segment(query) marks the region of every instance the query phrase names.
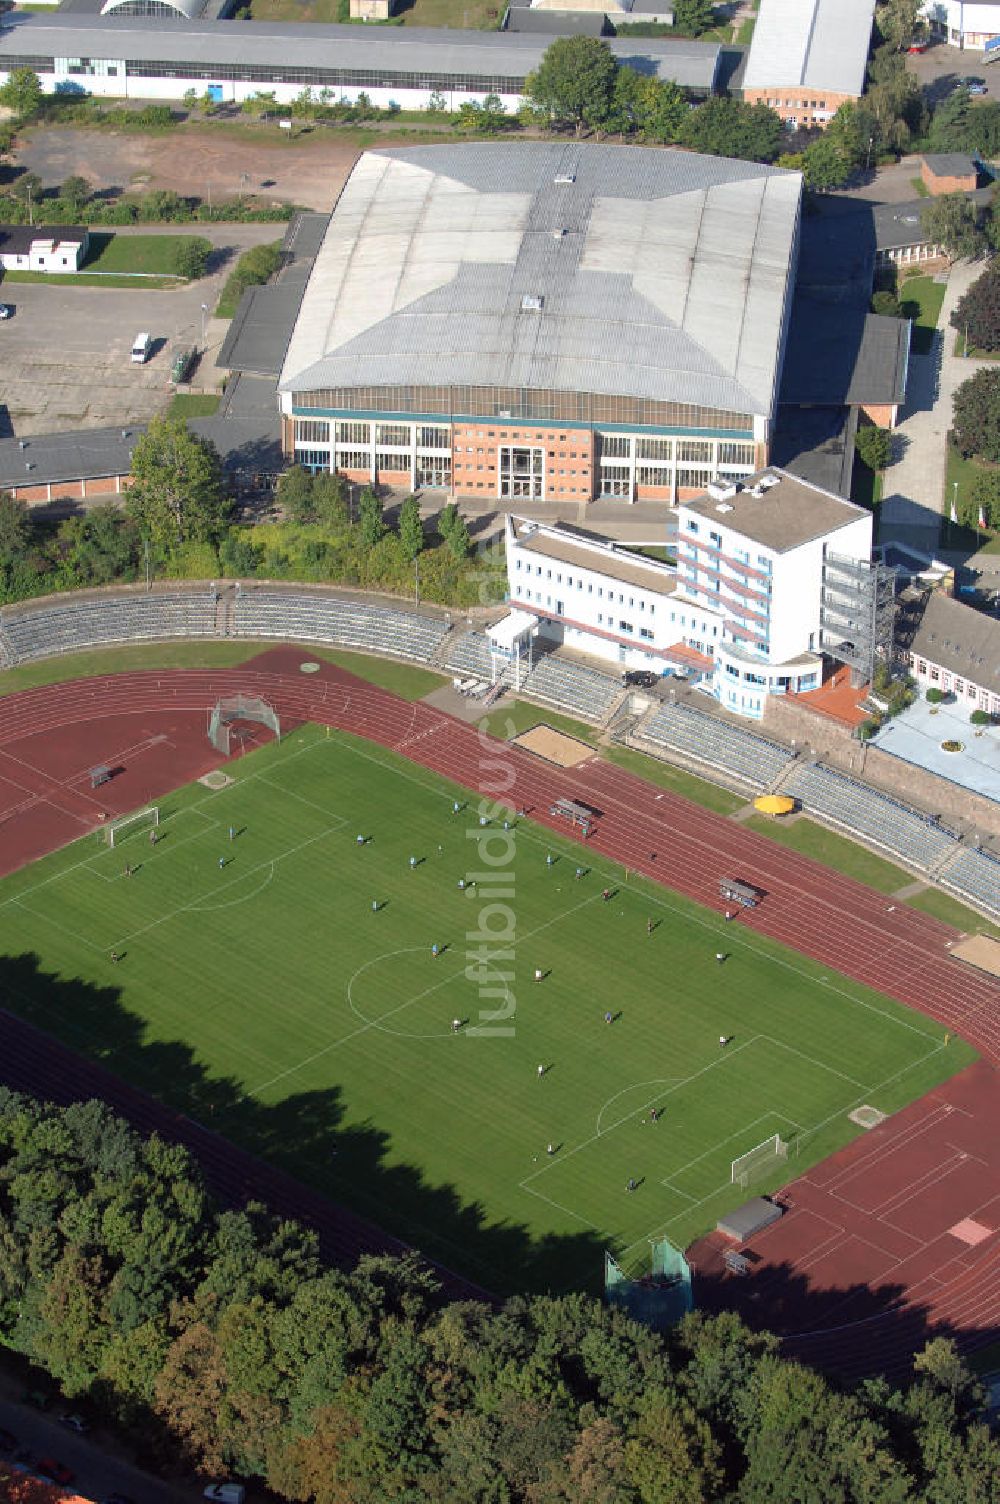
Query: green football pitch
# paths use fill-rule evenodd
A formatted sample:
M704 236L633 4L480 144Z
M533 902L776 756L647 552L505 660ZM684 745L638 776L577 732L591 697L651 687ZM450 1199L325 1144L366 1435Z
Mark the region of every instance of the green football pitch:
M971 1050L926 1019L751 932L601 861L577 875L589 854L527 821L517 822L498 884L458 885L480 866L473 837L481 835L475 799L423 770L359 739L309 726L230 765L233 783L216 793L196 783L162 800L157 844L139 827L113 848L92 835L0 882L0 953L36 959L9 968L8 1005L84 1054L494 1290L570 1287L599 1281L604 1247L635 1271L648 1259L648 1237L664 1235L683 1246L749 1193L732 1182L731 1161L776 1133L790 1148L754 1192L785 1182L858 1133L847 1113L863 1102L890 1113L973 1059ZM475 933L515 928L509 983L484 975Z

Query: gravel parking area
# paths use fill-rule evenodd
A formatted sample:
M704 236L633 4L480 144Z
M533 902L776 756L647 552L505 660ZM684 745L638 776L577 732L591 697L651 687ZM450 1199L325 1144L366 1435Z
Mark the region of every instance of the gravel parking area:
M202 344L202 303L210 310L205 320L206 350L192 376L191 390L217 392L222 373L213 363L229 323L211 318L222 285L237 254L248 245L281 238L283 225L204 226L219 253L219 263L208 277L175 291L60 286L57 277L45 284L0 283L0 300L13 304L16 316L0 324L0 366L3 372L0 432L21 436L57 430L144 422L165 408L173 393L169 377L172 346ZM149 330L155 340L152 358L143 366L131 365L130 352L135 334ZM165 233L176 233L176 227L165 227Z

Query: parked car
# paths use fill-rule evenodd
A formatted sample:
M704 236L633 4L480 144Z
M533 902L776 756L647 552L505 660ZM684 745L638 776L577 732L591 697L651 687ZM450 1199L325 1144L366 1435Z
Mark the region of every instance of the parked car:
M220 1504L243 1504L245 1497L245 1489L242 1485L230 1482L223 1482L207 1486L203 1492L203 1496L209 1500L216 1501Z
M924 53L927 49L929 44L928 39L924 38L914 38L907 44L906 52L912 55Z
M11 1454L17 1449L18 1443L17 1438L11 1433L5 1429L0 1428L0 1453Z
M974 76L966 76L958 79L956 88L965 88L971 96L982 96L988 93L987 85L984 79Z
M14 315L15 309L14 305L4 303L0 303L0 320L11 319Z
M624 681L627 686L633 686L650 689L656 686L659 681L659 676L652 671L638 670L634 670L625 672Z
M68 1486L73 1482L74 1474L66 1465L54 1459L48 1458L40 1458L35 1466L35 1470L44 1477L62 1486Z
M60 1421L64 1426L78 1434L83 1434L89 1431L90 1427L89 1423L81 1415L74 1413L65 1413L60 1416Z

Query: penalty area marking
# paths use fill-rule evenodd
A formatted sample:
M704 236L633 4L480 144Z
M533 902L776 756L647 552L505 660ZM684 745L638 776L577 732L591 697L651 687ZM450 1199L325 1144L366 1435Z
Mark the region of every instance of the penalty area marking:
M669 1078L653 1078L624 1087L607 1099L598 1113L594 1137L600 1137L604 1133L612 1132L625 1121L648 1108L655 1102L659 1092L638 1107L629 1111L622 1117L616 1120L605 1129L601 1126L604 1114L613 1104L628 1093L641 1090L649 1086L672 1086L688 1078L671 1077Z

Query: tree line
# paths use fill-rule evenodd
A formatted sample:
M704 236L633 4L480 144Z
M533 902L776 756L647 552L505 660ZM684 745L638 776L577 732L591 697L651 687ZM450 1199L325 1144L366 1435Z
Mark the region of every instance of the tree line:
M251 526L236 519L217 451L209 441L190 433L182 419L157 418L134 444L131 483L120 505L101 505L56 523L36 515L22 502L0 492L0 605L54 592L143 580L147 572L165 578L263 578L339 584L404 595L414 591L417 558L421 598L446 605L474 605L504 598L505 580L501 558L474 556L468 528L454 504L444 506L432 529L424 524L416 497L404 498L393 526L387 521L383 501L372 487L350 487L336 474L311 475L295 465L282 475L278 491L279 519Z
M198 1165L184 1149L135 1132L97 1100L60 1108L0 1088L0 1341L48 1373L64 1394L141 1440L148 1463L263 1479L279 1497L326 1504L707 1504L973 1504L1000 1496L1000 1449L981 1418L982 1391L947 1338L932 1339L915 1358L912 1383L900 1390L875 1377L848 1391L781 1357L774 1337L749 1331L733 1314L691 1316L662 1338L587 1295L513 1297L501 1306L443 1300L438 1284L416 1258L364 1257L350 1270L324 1266L313 1233L255 1203L223 1211L208 1192Z

